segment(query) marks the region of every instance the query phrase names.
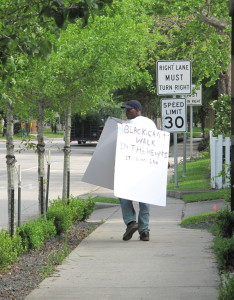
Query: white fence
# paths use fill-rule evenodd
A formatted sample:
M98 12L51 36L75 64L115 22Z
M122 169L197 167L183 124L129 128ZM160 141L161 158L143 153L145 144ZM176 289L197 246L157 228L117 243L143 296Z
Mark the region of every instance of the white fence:
M222 135L218 135L218 137L214 137L211 131L210 132L210 148L211 170L211 188L217 189L221 189L230 186L230 152L231 142L230 137L226 137L224 140ZM224 157L224 162L223 160Z

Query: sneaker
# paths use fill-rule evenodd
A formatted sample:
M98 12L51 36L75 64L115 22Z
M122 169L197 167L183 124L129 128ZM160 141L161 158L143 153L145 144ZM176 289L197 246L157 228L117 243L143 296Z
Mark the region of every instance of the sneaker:
M149 241L149 231L143 231L140 235L140 240L143 241Z
M127 226L126 231L123 236L123 240L126 241L131 239L133 235L138 229L138 224L134 221L130 222Z

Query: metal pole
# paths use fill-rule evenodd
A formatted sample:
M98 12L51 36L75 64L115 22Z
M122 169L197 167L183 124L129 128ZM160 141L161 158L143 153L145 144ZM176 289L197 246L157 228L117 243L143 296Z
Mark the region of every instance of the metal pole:
M44 193L43 182L43 177L40 177L40 192L41 196L40 194L41 202L41 215L44 215L44 198L43 191Z
M231 176L231 211L234 211L234 0L231 0L230 3L229 15L230 15L232 19L232 23L231 48L231 168L230 172Z
M177 137L177 133L172 134L174 135L173 141L174 145L174 187L176 188L180 187L178 185L178 153L177 149L178 151Z
M50 164L51 150L49 150L48 157L47 173L47 180L46 195L46 212L48 208L49 189L50 175Z
M187 134L185 131L183 134L183 168L182 177L186 177L186 148L187 138Z
M11 217L10 222L10 235L13 236L14 234L14 216L15 212L14 205L14 190L12 187L10 191L11 201L11 212L10 219Z
M190 105L190 157L193 157L193 107L194 106Z
M183 132L183 166L182 177L186 177L186 162L187 156L186 152L187 136L187 129L186 132ZM187 114L187 99L186 101L186 116Z
M69 199L70 195L70 170L68 170L67 173L67 199Z
M174 188L178 188L179 187L178 184L178 150L177 137L177 133L174 133L173 136L174 152ZM175 94L174 96L173 94L173 98L176 98Z
M48 203L49 189L50 175L50 165L48 162L47 169L47 180L46 195L46 212L48 208Z
M21 225L21 168L19 164L18 169L18 227L22 226Z

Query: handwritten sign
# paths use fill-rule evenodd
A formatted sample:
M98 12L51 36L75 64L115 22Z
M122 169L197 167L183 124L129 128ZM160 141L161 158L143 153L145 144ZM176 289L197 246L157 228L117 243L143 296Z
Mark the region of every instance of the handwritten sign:
M191 73L191 61L169 61L157 61L157 95L174 95L187 94L191 94L191 82L192 78Z
M109 117L105 125L94 153L83 177L82 181L114 190L114 193L116 197L162 206L166 206L166 193L168 162L169 148L169 133L157 130L153 122L146 122L144 127L143 125L131 123L115 118ZM139 119L145 117L138 117Z
M162 131L156 129L156 126L147 125L147 126L132 123L124 123L122 124L118 124L118 133L116 151L114 185L114 193L116 197L162 206L166 206L166 196L167 174L169 150L169 133Z

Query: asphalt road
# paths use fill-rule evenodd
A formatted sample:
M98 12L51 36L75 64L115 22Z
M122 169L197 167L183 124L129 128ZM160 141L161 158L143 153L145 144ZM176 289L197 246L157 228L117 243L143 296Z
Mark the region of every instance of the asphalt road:
M15 188L16 210L17 215L18 199L18 174L18 167L20 164L21 172L21 197L22 201L21 208L22 222L29 220L29 219L38 215L38 180L37 176L38 168L38 160L37 155L33 150L29 150L18 152L21 148L19 141L15 141L15 155L17 161L15 167ZM86 193L93 189L97 188L81 181L83 175L95 149L96 143L82 145L78 145L76 142L72 142L71 147L71 164L70 169L71 177L70 194L74 196L78 196ZM49 199L52 200L62 196L63 161L63 139L49 139L45 141L46 143L46 161L47 161L49 149L51 150L50 185L49 190ZM6 152L6 145L4 141L0 141L0 146L0 224L0 228L6 228L8 223L8 212L7 189ZM46 163L44 168L48 168Z
M21 220L24 222L38 215L38 179L37 175L38 167L38 161L37 154L32 150L23 151L19 153L20 147L20 142L16 140L15 145L16 154L15 155L17 160L15 176L16 210L16 219L17 217L18 197L17 193L18 187L17 171L20 164L21 168L22 176L21 193L22 202L21 207ZM96 143L92 143L83 145L78 145L77 142L72 142L71 144L70 187L70 195L77 196L95 192L99 187L81 181L82 177L95 150ZM52 200L62 196L63 161L63 149L64 143L62 138L57 139L49 139L45 141L46 145L46 150L45 154L47 160L49 149L51 150L51 169L49 195L49 200ZM0 141L0 228L6 228L8 223L8 212L7 189L6 157L6 146L4 141ZM171 164L171 167L168 171L168 177L172 176L173 172L174 155L173 144L170 148L169 160ZM179 143L177 151L178 153L178 164L183 158L183 143ZM200 139L194 140L194 149L196 149L194 156L199 155L197 151L197 147ZM188 142L186 146L188 154L190 146Z

